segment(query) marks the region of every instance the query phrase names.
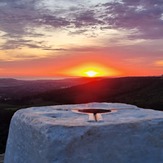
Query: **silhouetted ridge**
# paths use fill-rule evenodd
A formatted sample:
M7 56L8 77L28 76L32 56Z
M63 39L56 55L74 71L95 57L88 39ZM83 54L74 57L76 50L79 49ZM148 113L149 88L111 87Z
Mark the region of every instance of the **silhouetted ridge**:
M68 103L74 104L78 103L95 102L93 101L100 102L123 102L137 105L141 107L149 108L151 107L155 109L161 109L163 105L163 101L161 97L163 97L163 80L159 77L130 77L126 78L111 78L98 80L90 82L86 84L78 85L67 88L59 89L52 91L50 91L31 98L37 98L41 99L45 101L51 102L55 104L70 104Z

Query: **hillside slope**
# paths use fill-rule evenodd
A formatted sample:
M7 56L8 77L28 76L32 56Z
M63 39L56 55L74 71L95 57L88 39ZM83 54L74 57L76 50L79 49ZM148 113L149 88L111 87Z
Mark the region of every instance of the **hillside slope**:
M127 78L113 78L103 79L95 81L90 82L86 84L79 85L68 88L51 91L50 91L31 98L41 99L43 101L48 101L52 103L53 104L68 104L92 102L96 101L97 102L119 102L132 104L137 105L140 107L157 109L158 110L163 110L163 79L160 77L129 77Z

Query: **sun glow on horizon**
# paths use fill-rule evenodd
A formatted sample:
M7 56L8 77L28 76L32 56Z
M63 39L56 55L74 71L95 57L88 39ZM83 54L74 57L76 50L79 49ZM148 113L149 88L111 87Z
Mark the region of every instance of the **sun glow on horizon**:
M96 77L109 76L115 76L119 75L119 72L118 71L114 69L103 65L95 64L84 64L84 65L72 67L71 69L68 69L64 72L63 73L67 75L74 76L92 77Z

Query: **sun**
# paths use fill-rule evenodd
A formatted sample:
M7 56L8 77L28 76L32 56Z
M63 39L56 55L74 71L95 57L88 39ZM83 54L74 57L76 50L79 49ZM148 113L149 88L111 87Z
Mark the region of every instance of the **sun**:
M85 74L89 77L93 77L97 76L98 72L97 72L93 70L88 70L90 71L86 71Z
M68 67L64 73L65 74L68 76L85 77L99 77L116 76L120 72L110 67L108 67L105 65L100 64L96 63L86 63L84 64L79 65L69 68Z

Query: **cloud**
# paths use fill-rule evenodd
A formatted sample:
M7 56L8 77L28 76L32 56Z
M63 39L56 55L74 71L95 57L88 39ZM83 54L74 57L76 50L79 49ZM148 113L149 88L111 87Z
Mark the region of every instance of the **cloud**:
M69 34L72 35L76 35L83 34L88 31L85 29L80 29L78 30L70 31Z
M155 65L161 67L163 67L163 60L159 60L155 62Z
M50 48L46 48L42 49L44 50L57 51L68 51L68 49L62 48L52 48L48 47Z
M38 14L34 7L36 3L36 1L32 0L26 1L28 0L13 0L15 1L9 0L2 0L0 3L0 21L1 19L0 29L5 32L11 36L21 36L27 33L25 29L27 25L33 21L33 19L37 18L38 16Z
M53 15L43 14L45 15L41 15L38 19L34 19L33 23L37 26L44 25L52 26L54 28L58 28L65 27L71 24L70 23L70 22L66 20L67 19L61 17L57 17Z
M35 41L31 40L19 39L14 40L10 39L11 40L8 40L3 44L0 46L0 50L4 50L17 49L22 49L24 47L37 49L52 51L65 51L68 49L62 48L55 48L51 46L46 45L46 42L42 41Z
M98 25L102 23L102 21L101 21L97 18L95 16L94 10L87 10L79 13L75 13L77 14L73 16L75 16L75 22L74 20L75 27L79 28L85 26L83 27L89 26L93 26Z
M163 1L157 0L156 1L150 0L136 0L132 1L128 0L123 0L122 3L107 3L103 4L105 11L104 19L105 23L107 23L112 26L112 28L120 29L121 28L130 30L133 29L137 29L138 31L137 35L134 36L136 37L148 39L156 39L163 38L163 34L162 30L163 26L163 21L161 18L161 16L163 12Z
M0 30L6 33L2 39L6 39L6 44L1 48L4 49L18 48L22 46L27 46L33 48L39 48L50 49L47 47L43 47L37 43L34 45L35 42L31 43L33 41L25 42L23 41L24 37L46 37L46 32L44 34L34 31L35 28L43 28L44 32L49 29L46 27L51 27L53 31L58 30L62 30L69 31L68 33L71 35L79 35L83 34L87 37L96 37L96 33L101 34L99 33L104 31L109 32L110 29L119 30L133 30L137 31L133 33L131 32L127 35L128 39L163 39L163 34L162 30L163 26L163 0L125 0L109 1L105 3L102 0L101 2L92 0L88 1L77 1L63 0L57 3L52 0L13 0L1 0L0 3Z
M42 49L46 48L50 48L51 47L46 47L44 44L44 42L38 42L31 40L21 39L21 38L19 39L8 39L5 43L0 46L1 47L0 50L4 50L15 49L21 49L22 47L35 48Z
M34 54L28 54L24 52L20 51L21 52L15 52L13 49L12 51L8 51L0 54L0 60L2 63L15 61L20 60L27 60L27 59L29 60L39 58L43 58L44 56L39 55L38 57L38 54L36 54L32 53Z
M0 68L0 72L3 72L4 69L2 68Z

